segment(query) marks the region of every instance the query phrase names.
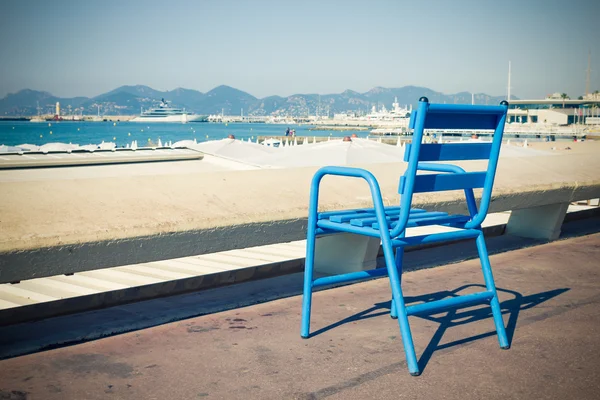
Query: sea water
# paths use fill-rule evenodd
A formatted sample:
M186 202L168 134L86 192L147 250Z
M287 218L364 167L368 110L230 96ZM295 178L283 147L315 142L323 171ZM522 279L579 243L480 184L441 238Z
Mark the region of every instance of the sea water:
M105 142L114 142L119 147L124 147L136 139L139 147L149 143L156 145L159 138L162 143L196 139L198 142L222 139L231 134L239 139L256 141L258 136L285 136L288 125L256 123L189 123L185 124L175 123L150 123L128 122L81 122L61 121L41 122L37 123L26 121L0 121L0 145L15 146L22 144L40 145L57 142L84 145ZM310 131L311 125L289 125L290 129L295 129L297 137L327 136L338 137L348 136L355 132L360 138L368 136L368 131Z

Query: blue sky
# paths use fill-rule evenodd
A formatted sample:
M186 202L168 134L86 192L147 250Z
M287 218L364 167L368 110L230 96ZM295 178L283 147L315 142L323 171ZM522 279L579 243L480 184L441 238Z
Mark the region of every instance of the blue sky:
M144 84L163 91L183 87L205 92L221 84L232 86L258 97L299 93L336 93L348 89L363 92L376 86L393 87L420 85L449 94L464 91L497 95L506 94L508 61L512 61L512 94L522 98L539 97L555 92L566 92L574 98L584 93L588 52L592 51L592 90L600 90L600 0L492 0L362 1L344 0L215 1L53 0L5 0L0 3L0 96L26 88L48 91L58 96L94 96L126 84Z

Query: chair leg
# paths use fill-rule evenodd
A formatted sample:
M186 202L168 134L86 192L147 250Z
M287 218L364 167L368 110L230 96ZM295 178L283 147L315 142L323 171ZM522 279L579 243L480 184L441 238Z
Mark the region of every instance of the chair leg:
M398 322L402 338L409 373L414 376L418 376L420 373L416 357L412 335L410 329L400 282L399 274L396 265L393 249L389 241L384 240L382 244L392 293L392 297L398 317Z
M315 252L316 230L316 224L309 224L307 231L306 256L305 263L303 297L302 310L301 333L301 338L309 338L310 332L310 321L312 297L313 275Z
M404 247L398 247L395 251L395 261L398 272L400 284L401 285L403 270L403 264ZM390 314L391 318L396 319L398 316L396 307L392 297Z
M500 346L503 349L507 349L511 346L508 342L503 319L496 289L490 264L484 236L482 231L476 239L476 242L486 286L487 290L493 292L494 296L491 300L490 304Z

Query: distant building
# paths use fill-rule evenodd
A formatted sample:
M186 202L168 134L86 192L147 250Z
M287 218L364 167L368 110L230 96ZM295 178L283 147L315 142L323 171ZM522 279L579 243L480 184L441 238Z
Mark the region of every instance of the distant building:
M600 97L597 93L586 95L583 100L563 98L561 93L554 93L541 100L511 100L506 122L513 123L539 123L557 125L584 124L588 118L596 117L600 112ZM588 123L594 123L592 118Z
M600 92L596 91L594 93L590 93L584 96L583 95L583 100L596 101L600 101Z

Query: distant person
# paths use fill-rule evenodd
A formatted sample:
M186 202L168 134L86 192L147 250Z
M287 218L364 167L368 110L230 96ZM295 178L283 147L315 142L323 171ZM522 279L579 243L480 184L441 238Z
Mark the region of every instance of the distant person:
M286 136L290 136L290 129L291 128L287 127L286 134Z

